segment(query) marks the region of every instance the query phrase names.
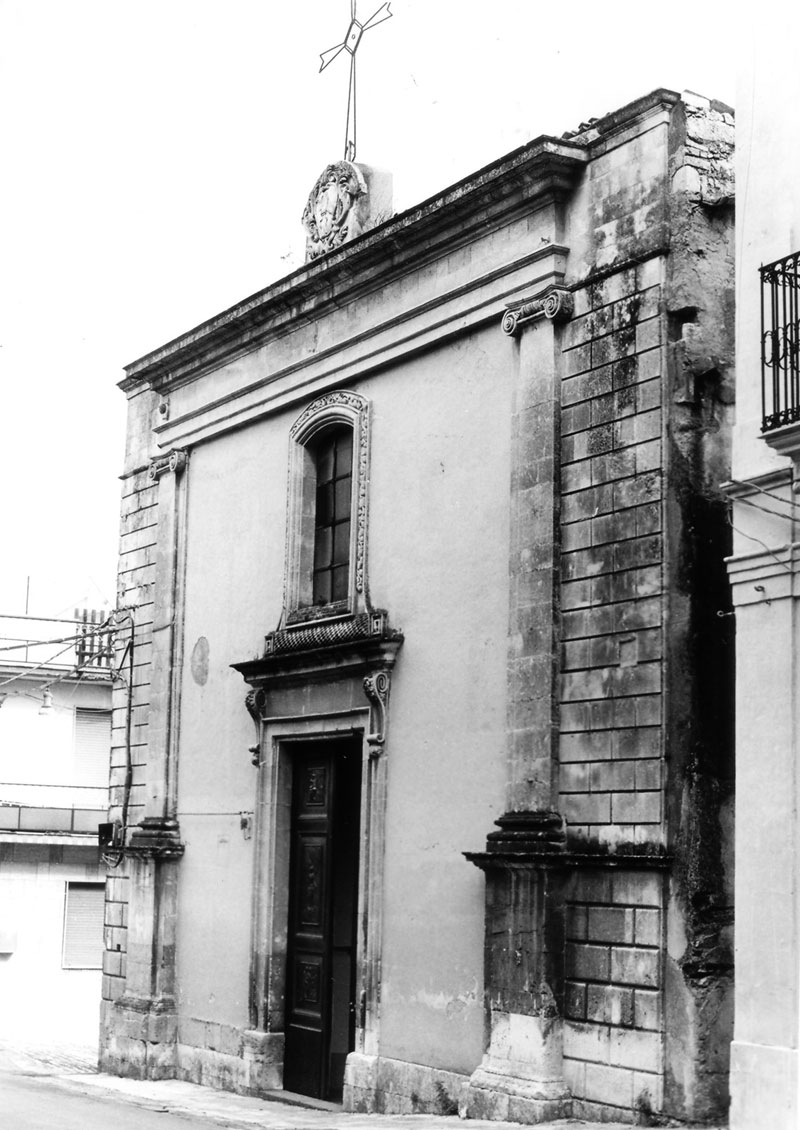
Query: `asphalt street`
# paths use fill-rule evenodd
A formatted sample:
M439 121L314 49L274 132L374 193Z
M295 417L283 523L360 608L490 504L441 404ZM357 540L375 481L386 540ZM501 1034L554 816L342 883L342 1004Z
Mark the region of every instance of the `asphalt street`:
M131 1104L121 1100L112 1092L89 1093L64 1087L60 1079L39 1075L28 1076L0 1071L0 1127L4 1130L110 1130L197 1130L209 1130L209 1120L203 1116L196 1117L172 1111L163 1104Z
M83 1046L54 1046L23 1044L0 1036L0 1130L208 1130L218 1126L239 1130L519 1130L518 1124L503 1122L463 1121L456 1116L411 1115L393 1116L349 1114L330 1104L317 1104L316 1108L283 1101L282 1092L263 1098L244 1097L176 1080L154 1082L124 1079L97 1073L95 1048ZM537 1130L631 1130L617 1123L597 1124L576 1120L540 1125Z

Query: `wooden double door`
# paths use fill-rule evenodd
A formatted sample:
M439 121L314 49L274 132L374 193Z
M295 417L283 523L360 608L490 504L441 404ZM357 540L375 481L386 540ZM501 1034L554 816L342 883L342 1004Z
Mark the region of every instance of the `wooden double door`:
M356 1019L356 962L361 774L361 741L355 738L293 745L289 921L287 952L284 1089L332 1101L341 1100L346 1056L354 1047Z

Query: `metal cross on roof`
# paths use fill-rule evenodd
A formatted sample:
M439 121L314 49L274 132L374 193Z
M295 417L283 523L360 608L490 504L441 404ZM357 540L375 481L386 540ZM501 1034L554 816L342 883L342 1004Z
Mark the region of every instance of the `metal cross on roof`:
M386 2L363 24L356 19L356 0L351 0L351 20L345 37L342 43L323 52L320 56L321 60L320 73L345 49L351 56L346 128L344 159L352 162L356 158L356 52L364 32L391 18L390 3Z

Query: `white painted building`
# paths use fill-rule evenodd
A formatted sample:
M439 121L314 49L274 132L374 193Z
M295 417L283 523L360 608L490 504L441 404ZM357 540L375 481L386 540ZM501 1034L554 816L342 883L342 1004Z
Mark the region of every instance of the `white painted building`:
M782 5L780 23L751 21L737 102L737 417L733 446L732 519L735 549L728 565L736 617L737 706L736 713L737 783L736 828L735 1032L731 1057L731 1130L794 1130L800 1123L798 1048L800 1041L800 765L800 686L798 682L800 569L800 354L797 347L800 330L800 154L796 108L800 99L800 74L795 63L799 16Z
M1 616L0 621L0 1001L0 1038L60 1040L94 1043L97 1033L103 941L104 869L97 846L98 824L105 819L111 733L111 676L102 645L107 636L83 621Z

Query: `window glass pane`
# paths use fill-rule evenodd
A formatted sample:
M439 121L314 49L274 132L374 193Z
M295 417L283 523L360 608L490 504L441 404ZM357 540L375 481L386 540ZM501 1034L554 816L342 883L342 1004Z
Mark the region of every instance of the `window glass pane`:
M333 563L338 565L347 564L349 560L350 536L350 521L337 524L334 528L333 549Z
M333 576L332 585L332 600L337 601L346 599L348 595L348 579L349 569L347 565L335 567L332 571Z
M320 444L317 449L316 466L317 464L317 483L332 480L334 471L334 439L331 437L326 437Z
M336 473L337 477L350 474L352 463L352 430L348 428L342 430L337 437Z
M331 527L317 529L314 550L314 569L317 570L326 568L331 565L332 536L333 532Z
M316 478L316 505L314 525L313 586L313 602L318 605L346 599L348 595L350 553L353 438L352 429L347 426L324 432L315 448Z
M331 574L329 570L326 570L314 575L314 581L313 600L315 604L326 604L331 602Z
M317 488L316 503L317 508L316 515L316 526L319 527L328 525L334 521L334 514L335 488L331 482L326 484L319 484Z
M351 506L351 487L352 481L349 475L347 477L337 480L335 486L335 505L336 519L340 520L345 518L349 518Z

